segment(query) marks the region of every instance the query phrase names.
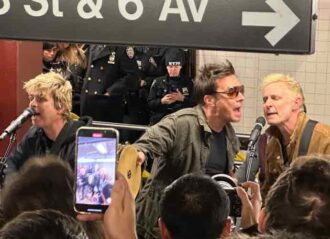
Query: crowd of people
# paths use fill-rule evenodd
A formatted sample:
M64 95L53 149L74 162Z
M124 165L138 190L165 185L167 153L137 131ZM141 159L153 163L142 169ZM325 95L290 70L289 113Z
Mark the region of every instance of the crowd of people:
M29 105L35 112L32 118L32 126L7 159L5 184L1 193L0 238L24 238L27 234L34 238L42 238L43 233L51 233L55 238L168 239L265 238L330 238L328 215L330 211L330 160L327 156L330 152L330 126L308 119L302 89L298 81L284 74L270 74L263 79L263 103L264 115L269 126L257 142L258 152L253 163L253 179L246 177L247 164L235 170L234 159L240 148L240 144L231 123L241 121L245 89L237 76L233 65L228 61L203 66L194 80L183 78L187 85L174 83L183 65L183 59L179 49L167 49L164 54L165 75L150 82L148 78L136 78L135 72L124 69L145 61L144 57L137 58L133 47L115 47L100 45L90 45L88 49L87 63L79 66L86 66L85 76L80 77L82 93L79 100L81 117L77 120L72 120L73 94L73 85L64 74L52 70L26 82L24 86L30 101ZM88 182L87 168L78 168L79 175L74 176L73 172L76 167L74 158L75 134L80 126L91 124L93 118L81 116L89 110L85 106L90 103L94 108L102 109L103 102L111 112L113 102L119 98L119 106L131 97L130 92L139 92L144 85L150 85L150 93L144 100L150 104L152 97L159 97L158 106L153 110L160 116L133 145L138 151L137 163L151 168L150 175L135 200L124 176L119 173L111 189L111 202L105 214L77 214L74 210L74 179L79 179L76 184L78 197L93 193L92 182ZM240 222L234 225L230 213L231 199L221 184L211 177L222 173L233 179L235 191L241 203ZM86 46L50 45L47 63L58 58L58 51L64 50L78 52ZM94 167L89 175L101 175L101 171ZM168 87L167 79L172 91L160 91L160 87ZM71 55L62 53L61 59L69 59ZM152 60L156 55L148 57L149 63L155 66ZM140 79L139 84L135 85L135 79Z
M202 174L187 174L180 177L165 188L159 200L160 215L157 221L161 233L156 238L169 239L177 239L258 238L280 238L284 239L305 238L329 238L330 234L328 217L330 200L329 193L330 157L314 155L299 157L284 171L272 186L268 194L263 209L259 184L251 181L244 183L236 189L242 203L242 220L239 230L232 231L232 223L229 217L229 205L230 201L224 189L210 177ZM17 177L5 190L2 207L0 237L5 239L18 238L74 238L137 239L135 208L135 202L127 181L123 175L118 174L112 192L112 201L105 214L74 214L72 207L72 191L73 176L69 165L57 158L47 157L40 157L31 160L25 165ZM17 196L25 197L24 201L12 200ZM35 177L25 177L29 174Z
M76 201L83 204L109 204L111 197L112 186L114 182L114 180L108 171L107 167L96 163L85 163L82 165L77 165L77 170L76 168L77 173L76 194Z
M192 80L185 64L189 57L188 51L180 48L165 48L135 47L131 46L121 47L94 44L84 45L73 43L60 43L44 42L43 47L43 73L52 72L59 73L72 84L72 112L78 115L90 115L94 120L101 121L144 125L155 124L164 116L177 110L194 105L191 97L192 93ZM133 130L121 132L121 141L133 143L141 134Z

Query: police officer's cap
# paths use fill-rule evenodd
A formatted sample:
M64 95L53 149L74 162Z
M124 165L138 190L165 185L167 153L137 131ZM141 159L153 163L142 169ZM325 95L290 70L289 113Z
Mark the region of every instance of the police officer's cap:
M182 49L176 48L168 48L165 55L165 62L166 66L183 66L184 62L184 53Z

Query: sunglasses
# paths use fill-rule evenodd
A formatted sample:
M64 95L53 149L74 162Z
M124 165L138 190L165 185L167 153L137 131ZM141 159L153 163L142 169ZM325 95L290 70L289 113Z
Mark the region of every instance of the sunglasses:
M243 96L244 94L244 85L240 85L242 86L236 86L228 88L228 90L226 91L221 92L217 91L213 92L216 93L225 94L229 97L227 98L236 98L240 92Z

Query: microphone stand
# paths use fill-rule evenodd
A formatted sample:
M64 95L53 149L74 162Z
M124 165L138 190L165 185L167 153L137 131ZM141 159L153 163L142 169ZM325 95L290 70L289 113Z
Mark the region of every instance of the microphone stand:
M3 187L5 176L5 175L4 171L7 166L7 158L10 151L16 139L16 131L15 131L10 134L10 138L9 143L6 149L4 156L0 158L0 189L4 188Z
M249 181L251 170L252 164L255 159L257 156L256 148L255 145L257 141L253 142L254 141L250 141L250 143L248 145L248 156L246 160L248 160L247 162L246 177L246 181Z

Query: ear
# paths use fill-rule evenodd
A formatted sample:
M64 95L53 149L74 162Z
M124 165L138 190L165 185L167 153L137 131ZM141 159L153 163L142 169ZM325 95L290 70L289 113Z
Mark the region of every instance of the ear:
M64 106L63 108L61 104L60 105L59 103L58 108L57 110L59 114L63 114L64 110Z
M294 111L299 111L300 107L303 105L302 98L301 96L296 96L296 98L294 100L293 105L294 103L293 107Z
M158 225L160 229L161 238L164 239L172 239L172 237L171 237L169 232L165 224L162 219L163 218L159 218L158 221Z
M232 222L230 218L227 218L225 224L222 234L222 235L219 236L219 238L225 238L229 237L230 233L231 235L231 230Z
M266 207L262 208L259 214L259 220L258 229L260 233L265 233L266 229L265 226L267 213L265 208Z
M216 102L216 101L214 97L214 96L209 95L205 95L203 99L205 104L206 105L210 106L214 106Z

